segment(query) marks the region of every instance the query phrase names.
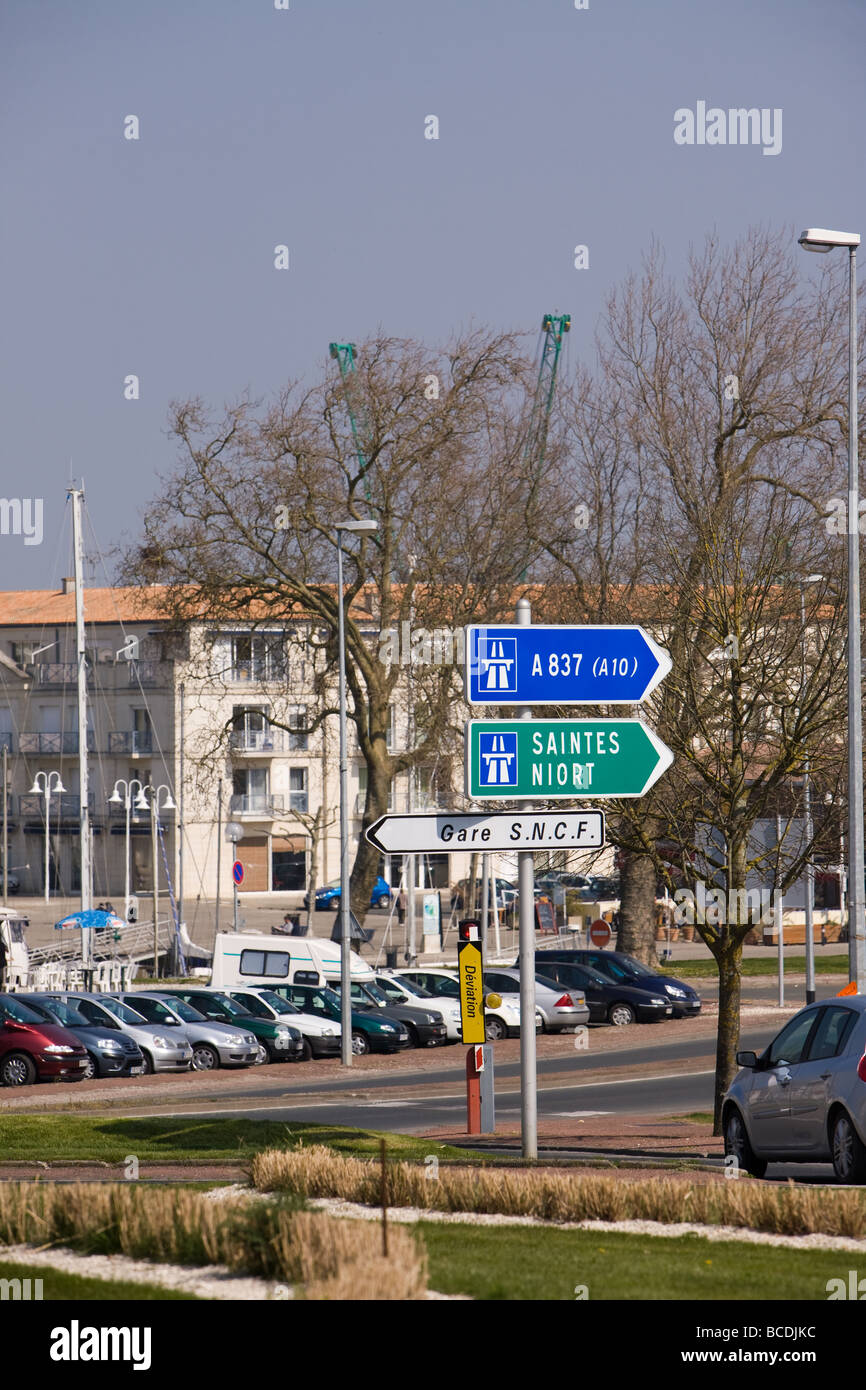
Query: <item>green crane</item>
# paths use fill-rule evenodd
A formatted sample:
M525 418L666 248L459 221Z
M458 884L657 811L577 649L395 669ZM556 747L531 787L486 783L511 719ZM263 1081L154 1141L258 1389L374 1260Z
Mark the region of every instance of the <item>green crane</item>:
M572 317L568 314L556 315L544 314L541 327L542 337L538 375L523 456L525 478L529 480L528 506L534 496L540 477L546 449L550 415L554 398L558 366L564 335L570 331ZM526 570L525 566L520 575L521 582L525 582Z
M345 394L346 406L359 466L360 474L363 478L365 494L367 502L371 501L369 486L366 475L368 464L362 437L363 425L360 406L357 399L353 400L356 393L352 386L358 352L355 344L331 342L329 346L330 356L338 362Z

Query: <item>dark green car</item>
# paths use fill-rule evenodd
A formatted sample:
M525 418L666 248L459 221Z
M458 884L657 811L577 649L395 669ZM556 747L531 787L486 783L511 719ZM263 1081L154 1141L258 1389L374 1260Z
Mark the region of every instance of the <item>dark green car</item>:
M379 1018L376 1011L361 1011L353 1009L351 1014L352 1032L352 1052L356 1055L364 1055L371 1052L395 1052L409 1047L412 1043L408 1030L401 1022L392 1018ZM279 994L303 1012L326 1018L339 1024L341 1020L341 997L329 987L286 984L274 984L269 987L273 993Z
M174 996L182 999L211 1021L243 1027L253 1034L264 1046L270 1062L299 1061L303 1059L305 1049L301 1032L285 1023L257 1017L242 1005L221 991L204 988L186 988L161 991L167 996Z

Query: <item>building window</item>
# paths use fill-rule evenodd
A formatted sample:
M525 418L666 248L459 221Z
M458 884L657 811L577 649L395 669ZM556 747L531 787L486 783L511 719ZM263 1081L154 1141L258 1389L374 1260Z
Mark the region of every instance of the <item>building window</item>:
M289 809L295 812L306 813L308 809L307 772L306 767L290 767L289 772L289 782L290 802Z
M288 751L305 751L308 747L308 736L307 707L303 705L293 705L289 707L287 721L289 730L288 741Z
M248 633L232 635L231 678L237 682L258 682L280 680L286 676L286 651L282 634L261 634Z

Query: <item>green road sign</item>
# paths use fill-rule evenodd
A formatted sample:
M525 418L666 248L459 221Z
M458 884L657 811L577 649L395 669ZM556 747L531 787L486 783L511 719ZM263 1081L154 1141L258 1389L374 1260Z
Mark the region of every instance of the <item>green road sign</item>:
M556 798L622 798L642 796L672 763L673 754L641 720L534 719L530 720L472 720L465 724L466 796L472 799L532 799L540 801Z

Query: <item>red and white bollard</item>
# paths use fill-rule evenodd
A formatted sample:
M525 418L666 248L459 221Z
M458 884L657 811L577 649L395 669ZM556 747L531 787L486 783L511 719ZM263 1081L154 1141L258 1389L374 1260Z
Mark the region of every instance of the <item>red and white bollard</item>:
M474 1045L467 1048L466 1067L467 1109L467 1134L472 1135L481 1134L481 1073L484 1069L484 1050L482 1045Z

